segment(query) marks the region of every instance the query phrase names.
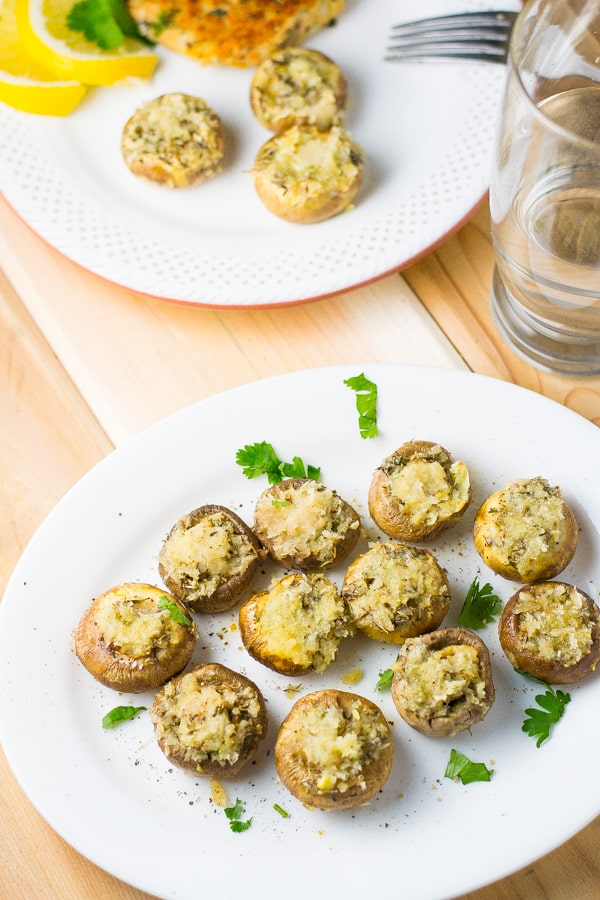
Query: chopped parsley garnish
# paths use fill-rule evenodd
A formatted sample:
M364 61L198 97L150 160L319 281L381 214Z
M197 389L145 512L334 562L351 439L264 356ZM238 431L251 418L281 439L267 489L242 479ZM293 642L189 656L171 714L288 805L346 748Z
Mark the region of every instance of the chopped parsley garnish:
M521 729L531 737L537 738L535 745L539 748L543 742L549 738L551 729L562 717L571 698L570 694L561 690L556 690L538 679L532 678L547 687L545 693L536 695L535 700L539 708L534 707L526 708L524 712L526 716ZM521 671L516 670L528 677L533 677Z
M158 605L160 609L168 611L171 618L177 623L188 627L192 624L191 620L187 617L176 603L168 598L166 595L162 595L159 599Z
M463 785L480 781L490 781L494 769L488 769L484 763L470 761L464 754L452 749L450 753L450 757L445 772L445 777L457 781L461 781Z
M378 680L376 684L376 689L381 691L382 690L386 690L390 688L394 673L392 668L385 669L387 670L380 671Z
M244 808L241 800L237 798L234 806L224 808L224 812L230 823L230 830L237 833L243 832L249 829L252 823L252 817L242 822L242 816L244 813Z
M103 50L115 50L122 46L126 38L134 38L148 44L152 43L140 33L136 23L128 11L125 0L81 0L72 7L67 15L66 24L70 30L83 33L86 39Z
M273 809L283 818L289 818L290 814L283 808L278 804L276 803L274 804L273 805Z
M502 609L502 605L492 586L488 582L481 588L477 576L470 585L458 618L458 625L469 629L477 630L494 621Z
M363 439L371 438L378 435L377 420L377 385L371 381L363 374L345 379L343 383L356 392L356 406L359 416L358 421L360 434Z
M105 715L102 720L102 724L103 728L108 729L113 728L120 724L133 718L140 712L146 710L146 706L141 706L137 707L121 705L114 708Z
M284 478L308 478L314 480L318 480L320 473L320 469L310 465L306 466L300 457L294 457L291 463L280 460L271 444L263 441L248 445L236 452L236 463L243 467L243 474L250 479L266 474L270 484L280 483Z

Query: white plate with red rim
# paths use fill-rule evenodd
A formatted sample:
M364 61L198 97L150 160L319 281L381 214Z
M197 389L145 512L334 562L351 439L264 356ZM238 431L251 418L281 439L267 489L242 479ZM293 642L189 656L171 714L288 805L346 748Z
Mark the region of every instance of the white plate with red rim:
M382 61L392 24L415 17L415 4L370 0L348 0L339 21L305 43L330 55L341 65L349 81L350 103L345 126L366 152L365 180L352 210L318 225L304 226L284 222L267 211L256 196L250 172L257 151L270 134L253 119L248 99L252 71L203 66L159 48L160 67L150 82L90 90L79 107L66 119L28 115L0 105L0 189L13 208L47 242L76 263L110 281L147 295L194 305L237 308L292 304L330 295L373 280L410 264L458 228L479 204L487 191L492 142L504 75L503 66L473 63L399 64ZM134 178L120 155L120 135L125 122L140 104L165 92L182 90L203 97L222 118L229 139L223 175L193 188L170 191ZM443 0L423 0L418 9L419 16L449 11ZM482 0L456 0L455 10L484 8Z
M266 478L245 479L235 454L245 444L268 440L283 460L297 455L321 469L321 479L355 505L371 538L379 536L369 518L366 500L371 474L384 457L409 438L437 440L470 468L474 499L461 522L430 546L448 573L454 601L444 624L453 626L472 578L491 583L504 603L517 587L486 569L472 547L472 523L479 502L513 478L541 475L561 486L580 523L579 549L561 577L597 598L600 581L600 496L596 488L600 433L590 422L556 403L514 385L461 371L370 364L310 370L260 381L205 400L171 416L111 454L70 491L42 524L16 567L0 609L0 734L6 756L25 792L50 825L78 851L112 874L158 897L191 900L201 892L227 898L263 896L266 883L292 900L304 900L309 878L312 891L355 899L383 895L400 882L410 900L443 900L480 887L521 868L565 841L600 812L600 770L596 763L600 727L595 711L600 701L598 674L568 688L573 699L541 748L521 729L525 711L541 688L514 672L499 647L495 623L479 632L490 649L497 696L489 715L471 731L434 741L416 733L398 717L389 694L376 689L378 674L395 660L396 648L358 636L343 643L337 660L322 674L295 680L276 674L250 658L240 642L236 610L215 616L196 616L201 635L193 661L219 661L250 676L263 690L269 708L269 733L254 764L226 787L230 806L239 798L253 825L243 834L232 833L223 810L210 801L210 783L173 768L158 749L147 711L113 731L102 730L101 717L117 704L150 705L153 695L119 695L99 685L80 665L73 652L73 629L94 595L124 580L157 583L157 549L178 516L206 502L228 505L251 523L255 500L267 484ZM284 789L274 770L272 748L278 726L297 696L332 685L374 699L392 724L396 763L387 784L368 806L337 813L309 812ZM360 438L354 396L343 380L362 371L378 385L378 437ZM464 786L443 776L452 748L495 770L490 781ZM363 680L349 688L341 678L358 667ZM330 573L339 583L344 566ZM290 813L284 819L274 804Z

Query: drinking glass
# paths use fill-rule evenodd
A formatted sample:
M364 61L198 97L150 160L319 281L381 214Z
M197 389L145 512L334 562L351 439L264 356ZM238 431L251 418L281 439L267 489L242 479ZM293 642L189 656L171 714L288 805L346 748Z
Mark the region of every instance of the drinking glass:
M492 234L496 257L491 293L491 304L496 324L505 341L531 363L544 370L583 375L600 373L600 0L530 0L520 13L513 31L502 110L496 137L490 187Z

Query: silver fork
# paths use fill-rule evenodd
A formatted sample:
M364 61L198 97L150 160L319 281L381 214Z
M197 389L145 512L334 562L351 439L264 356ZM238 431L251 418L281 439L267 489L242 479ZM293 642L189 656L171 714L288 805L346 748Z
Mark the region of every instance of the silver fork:
M392 27L392 32L384 60L389 61L441 60L471 60L504 63L507 59L510 36L518 12L512 11L490 11L460 13L403 23Z

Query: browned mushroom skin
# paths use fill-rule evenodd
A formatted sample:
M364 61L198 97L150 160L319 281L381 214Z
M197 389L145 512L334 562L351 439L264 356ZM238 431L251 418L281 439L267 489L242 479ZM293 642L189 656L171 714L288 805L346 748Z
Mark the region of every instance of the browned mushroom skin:
M275 763L278 774L286 788L307 807L324 810L342 810L366 804L384 785L392 771L394 752L389 725L380 709L369 700L359 695L334 689L328 689L307 694L296 702L281 725L275 744Z
M251 596L239 610L239 626L243 643L250 655L267 667L282 674L296 676L324 671L334 659L341 641L354 633L350 612L346 603L340 595L336 585L322 573L304 573L296 572L272 581L268 589Z
M451 736L478 723L486 716L494 701L495 695L489 651L479 636L464 628L446 628L418 637L408 639L400 650L397 661L393 664L394 673L391 688L393 702L401 717L413 728L426 736L437 737Z
M401 645L407 638L429 632L440 626L449 609L451 594L447 577L431 551L396 541L389 541L375 544L351 562L343 580L341 595L347 602L357 627L371 639Z
M223 506L208 504L198 508L180 518L170 531L161 548L158 568L161 578L174 595L184 601L192 610L209 613L221 612L232 608L257 574L264 556L264 551L257 537L249 526L231 510ZM178 558L175 548L178 541L191 533L197 534L197 554L185 549L185 558ZM219 541L219 534L224 538Z
M548 683L563 684L580 681L594 671L600 660L600 609L588 594L572 585L557 581L533 583L520 588L505 605L499 620L499 637L503 649L512 666Z
M394 538L411 542L429 540L456 523L463 515L472 499L468 470L462 461L454 462L449 452L440 445L429 441L417 440L405 443L385 459L373 474L368 497L369 511L376 525L387 535Z
M360 517L353 507L339 496L337 492L312 479L295 478L284 480L267 488L258 499L254 519L254 531L272 559L284 568L294 568L309 572L326 569L339 562L353 550L360 536Z
M255 758L260 743L267 735L268 723L266 705L260 689L249 678L220 664L207 663L173 679L156 694L150 713L158 743L165 756L174 764L196 775L232 778Z
M159 687L183 670L191 658L197 638L197 630L186 605L160 587L141 583L122 583L98 596L82 616L75 634L75 648L77 657L94 678L106 686L115 690L138 693ZM180 613L173 616L175 609Z
M535 477L511 482L485 500L475 516L473 535L475 548L487 566L509 580L526 583L551 579L562 571L574 556L578 541L578 525L573 511L564 499L559 486L552 486L543 478Z

